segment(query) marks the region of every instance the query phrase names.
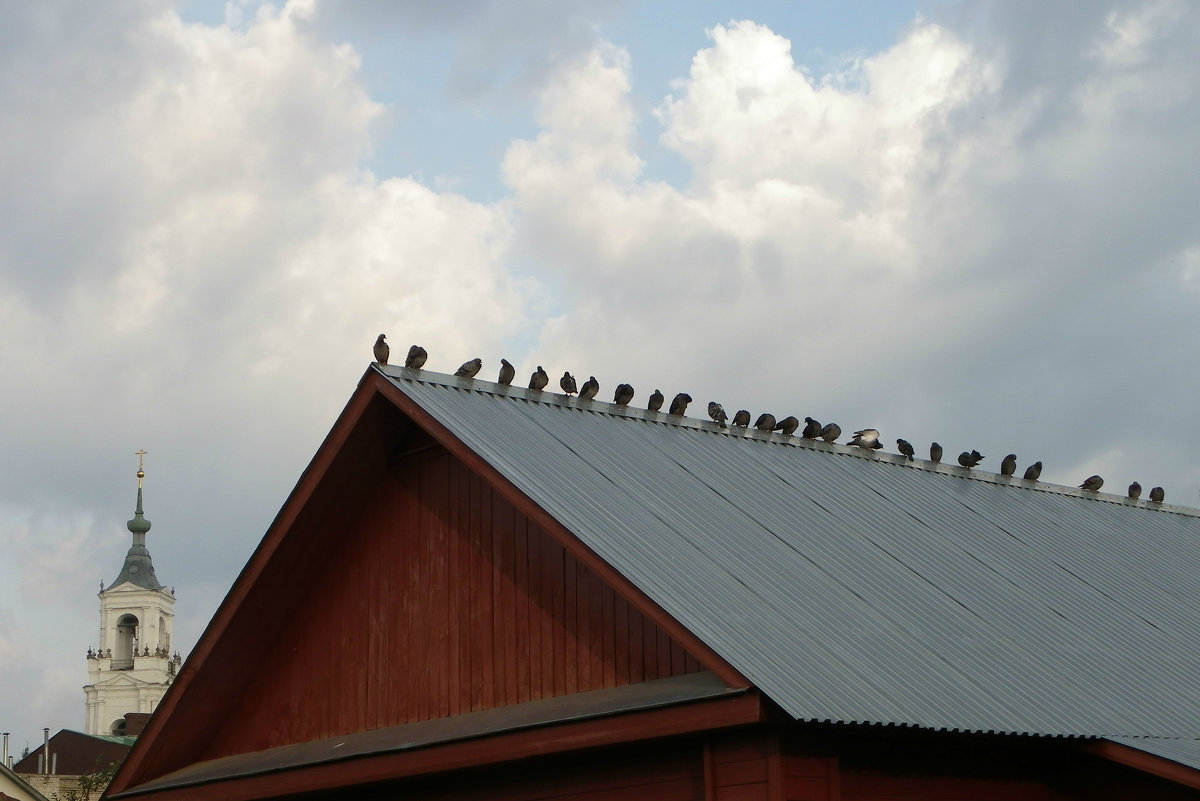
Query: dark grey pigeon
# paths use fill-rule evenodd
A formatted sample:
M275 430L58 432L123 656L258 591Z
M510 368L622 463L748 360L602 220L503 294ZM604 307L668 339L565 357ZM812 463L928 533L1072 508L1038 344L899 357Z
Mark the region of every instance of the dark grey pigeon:
M669 408L669 414L679 416L684 416L687 405L692 401L692 397L686 393L678 393L673 399Z
M760 430L771 431L775 428L776 420L772 414L763 412L755 422L755 427Z
M482 366L482 362L480 358L475 358L461 365L455 373L455 376L459 377L474 378L478 373Z
M805 421L805 426L801 434L802 437L808 439L815 439L819 436L821 429L821 424L815 419L806 416Z
M818 435L820 439L830 443L835 442L837 438L841 436L841 428L835 423L829 423L822 428Z
M572 394L577 392L577 386L574 377L566 370L560 380L560 386L564 393L569 396Z
M727 428L727 415L721 404L711 401L707 405L707 410L709 417L722 428Z
M665 398L659 389L655 389L648 401L647 409L651 411L659 411L664 403Z
M958 458L959 464L965 467L972 468L978 465L985 457L975 450L969 452L965 451L960 454Z
M1000 473L1005 476L1011 476L1015 473L1017 462L1015 454L1009 454L1002 460Z
M1041 461L1037 461L1029 466L1024 473L1024 479L1037 481L1040 477L1043 465Z
M385 334L382 333L378 335L373 347L373 354L376 362L383 366L387 365L390 352L390 347L385 341Z
M733 426L747 428L750 422L750 411L741 408L735 415L731 424Z
M864 449L880 449L884 446L879 442L879 432L875 429L865 429L854 432L853 438L848 445L857 446Z
M1163 489L1160 485L1150 489L1149 498L1152 502L1161 503L1164 501L1165 494Z
M422 368L426 361L428 356L427 352L423 347L413 344L409 350L405 362L405 368L418 369Z
M799 427L799 420L794 416L788 416L778 422L773 430L779 430L786 436L791 437Z
M901 455L905 456L907 460L913 460L915 457L915 452L913 446L907 440L901 439L896 440L898 451Z
M594 376L590 376L581 389L578 397L582 400L589 400L595 397L599 389L598 383Z
M1142 487L1139 482L1135 481L1128 486L1128 497L1132 499L1139 499L1142 492Z
M935 463L940 463L943 456L943 448L938 442L933 442L930 447L930 459Z
M536 391L542 391L547 385L549 380L548 375L544 370L542 366L539 365L536 370L531 376L529 384L529 388Z
M515 368L507 360L502 358L501 361L502 365L499 372L498 381L501 385L510 385L515 377Z
M1099 491L1103 485L1104 481L1102 477L1098 475L1093 475L1084 480L1078 487L1084 490L1094 492Z
M622 383L617 386L614 395L614 402L618 405L626 405L631 401L634 396L634 389L630 384Z

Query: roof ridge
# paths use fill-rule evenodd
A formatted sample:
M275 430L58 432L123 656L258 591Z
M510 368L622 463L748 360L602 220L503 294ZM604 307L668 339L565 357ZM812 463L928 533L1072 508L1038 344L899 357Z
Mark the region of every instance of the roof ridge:
M1085 491L1077 487L1007 475L919 458L910 460L902 455L763 431L750 427L736 431L731 428L722 429L715 422L594 399L587 400L548 390L534 390L523 387L501 384L483 379L461 377L418 368L409 368L398 365L381 365L373 362L372 366L388 378L434 385L516 399L583 412L596 413L761 442L778 446L800 448L951 476L961 479L1111 504L1200 518L1200 509L1130 498L1112 493Z

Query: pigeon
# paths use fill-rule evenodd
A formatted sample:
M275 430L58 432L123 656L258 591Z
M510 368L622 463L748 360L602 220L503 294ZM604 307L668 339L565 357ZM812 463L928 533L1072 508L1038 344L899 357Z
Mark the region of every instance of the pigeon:
M548 374L544 371L543 367L539 365L536 370L531 376L529 387L531 390L540 391L546 387L549 381Z
M455 376L459 377L474 378L478 373L482 366L482 362L480 358L476 358L462 364L455 373Z
M502 365L499 372L498 381L499 384L507 386L511 384L515 376L515 368L507 360L502 358L501 361Z
M1132 499L1138 499L1140 496L1142 491L1142 487L1139 482L1135 481L1128 486L1128 497Z
M884 446L878 441L879 437L879 432L875 429L864 429L855 432L849 445L853 446L857 446L864 449L880 449Z
M775 428L776 420L772 414L763 412L755 422L755 427L760 430L771 431Z
M938 463L942 460L943 454L943 448L938 442L933 442L930 447L930 458L933 463Z
M822 428L818 434L819 438L830 443L835 442L837 438L841 436L841 428L835 423L829 423Z
M419 369L423 367L428 357L427 351L423 347L413 344L409 350L405 362L405 367L412 369Z
M708 404L707 411L710 418L722 428L727 428L727 415L721 404L711 401Z
M382 333L378 335L373 347L373 354L376 362L383 366L387 365L390 352L390 346L385 342L386 336Z
M821 425L817 420L806 416L805 421L805 426L801 434L802 437L808 439L816 439L821 431Z
M559 382L561 388L565 394L569 396L572 394L577 392L577 386L574 377L567 371L565 371Z
M1004 476L1012 476L1015 472L1017 463L1015 454L1009 454L1002 460L1000 473Z
M1149 498L1152 502L1159 503L1163 503L1165 495L1162 486L1157 486L1152 488L1149 494Z
M1099 491L1103 485L1104 481L1102 477L1098 475L1092 475L1086 479L1078 487L1084 490L1094 492Z
M1037 481L1041 474L1043 465L1041 461L1037 461L1029 466L1024 473L1024 479Z
M741 408L735 415L731 424L733 426L747 428L750 422L750 411Z
M978 465L985 457L975 450L969 452L965 451L960 454L958 458L959 464L968 468L972 468Z
M780 430L786 436L791 437L799 426L799 420L793 416L788 416L775 425L774 430Z
M651 411L659 411L661 408L665 399L660 390L655 389L648 401L647 409Z
M622 383L617 386L614 395L614 402L618 405L627 405L632 399L634 395L634 389L630 384Z
M901 439L896 440L898 451L899 453L906 457L907 460L913 460L915 456L915 452L913 446L907 440Z
M691 396L686 393L678 393L673 399L669 408L669 414L679 416L684 416L687 406L692 400Z
M584 400L589 400L595 397L599 389L599 385L594 376L590 376L588 380L584 384L578 395L579 399Z

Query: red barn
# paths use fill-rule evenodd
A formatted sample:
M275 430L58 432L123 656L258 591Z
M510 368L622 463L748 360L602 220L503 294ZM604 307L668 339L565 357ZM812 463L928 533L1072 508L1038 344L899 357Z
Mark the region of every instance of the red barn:
M372 366L253 555L113 783L107 797L133 800L303 798L778 800L1200 798L1200 512L791 437L417 370Z

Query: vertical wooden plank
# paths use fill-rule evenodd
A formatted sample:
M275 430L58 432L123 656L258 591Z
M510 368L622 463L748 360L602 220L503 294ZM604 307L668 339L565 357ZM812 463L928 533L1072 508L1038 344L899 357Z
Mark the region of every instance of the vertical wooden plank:
M484 484L479 476L472 474L472 504L478 508L480 519L480 543L479 556L481 564L480 606L481 642L480 663L481 671L481 708L490 708L496 705L495 687L494 584L493 542L490 495L490 487Z
M671 675L671 640L665 631L661 630L656 627L657 637L657 648L658 664L657 675L660 677L667 677Z
M768 801L784 801L784 788L781 749L778 734L771 733L763 736L767 739L766 747L767 757L767 783Z
M497 705L508 705L516 702L515 607L512 577L514 572L514 509L497 493L492 492L493 534L493 574L494 578L493 607L494 656L496 664L495 673L495 696Z
M529 599L529 614L528 635L529 697L531 701L544 697L543 686L543 667L549 654L547 649L543 649L542 638L543 623L546 614L544 605L545 587L542 572L542 558L541 549L543 536L539 529L526 518Z
M565 692L565 648L562 622L565 616L564 605L564 548L543 532L543 579L548 594L547 613L543 630L543 653L548 656L543 684L545 697L555 697Z
M447 500L446 535L444 545L444 555L446 574L445 602L447 607L446 618L448 629L448 663L444 668L447 678L447 715L454 716L461 714L460 667L461 646L459 620L459 588L461 584L459 572L459 500L458 485L463 465L456 459L449 462L447 477Z
M572 555L564 549L564 585L563 589L564 613L562 621L562 629L564 637L563 660L563 693L575 693L579 687L577 620L577 570L576 561Z
M714 758L711 737L705 737L703 745L703 801L716 801L717 794L715 781Z
M516 661L515 674L517 703L530 701L530 621L531 611L529 577L528 534L528 524L524 515L517 515L515 519L514 534L514 596Z
M420 633L417 606L421 602L419 548L421 538L420 515L420 478L418 470L412 469L405 493L404 515L401 519L404 525L403 560L399 567L405 578L403 591L405 636L402 641L396 643L395 654L396 676L401 695L400 722L414 722L418 718L417 701L416 661Z
M643 617L642 625L643 635L643 645L644 679L647 681L660 678L659 668L658 647L659 639L657 627L652 622Z
M431 673L431 690L436 696L431 700L430 717L445 717L449 715L449 684L447 667L450 661L449 648L449 621L446 600L447 594L447 567L448 535L447 523L449 502L449 470L452 459L447 455L431 461L430 466L433 476L434 496L431 500L433 527L430 536L430 574L428 590L425 595L426 603L432 608L430 617L433 634L433 646L427 656Z
M615 659L617 634L615 624L615 594L610 586L601 585L602 598L602 643L603 687L612 687L617 684Z
M671 676L682 675L685 671L685 653L682 647L679 643L672 639L671 642Z
M414 688L416 693L414 715L414 721L429 720L429 704L431 691L427 661L421 658L429 653L431 636L428 615L428 606L424 593L419 593L415 601L415 644L411 674L416 679ZM419 519L414 546L417 575L414 588L426 588L429 572L429 540L431 525L430 503L433 492L431 485L432 478L428 466L428 462L423 462L419 471Z
M604 668L603 659L604 652L603 605L602 583L597 575L588 570L589 600L589 644L588 653L591 674L590 687L595 688L603 687Z
M591 592L590 575L584 566L576 561L576 593L577 601L576 612L577 650L578 690L583 691L594 688L591 675L592 661L590 657L591 639Z
M627 601L622 597L614 592L614 621L613 630L614 648L613 663L615 668L614 685L621 686L630 683L629 648L629 607Z
M628 659L629 669L629 683L639 683L645 679L644 647L643 632L643 617L638 610L629 607L628 614L629 621L628 626L629 655Z

